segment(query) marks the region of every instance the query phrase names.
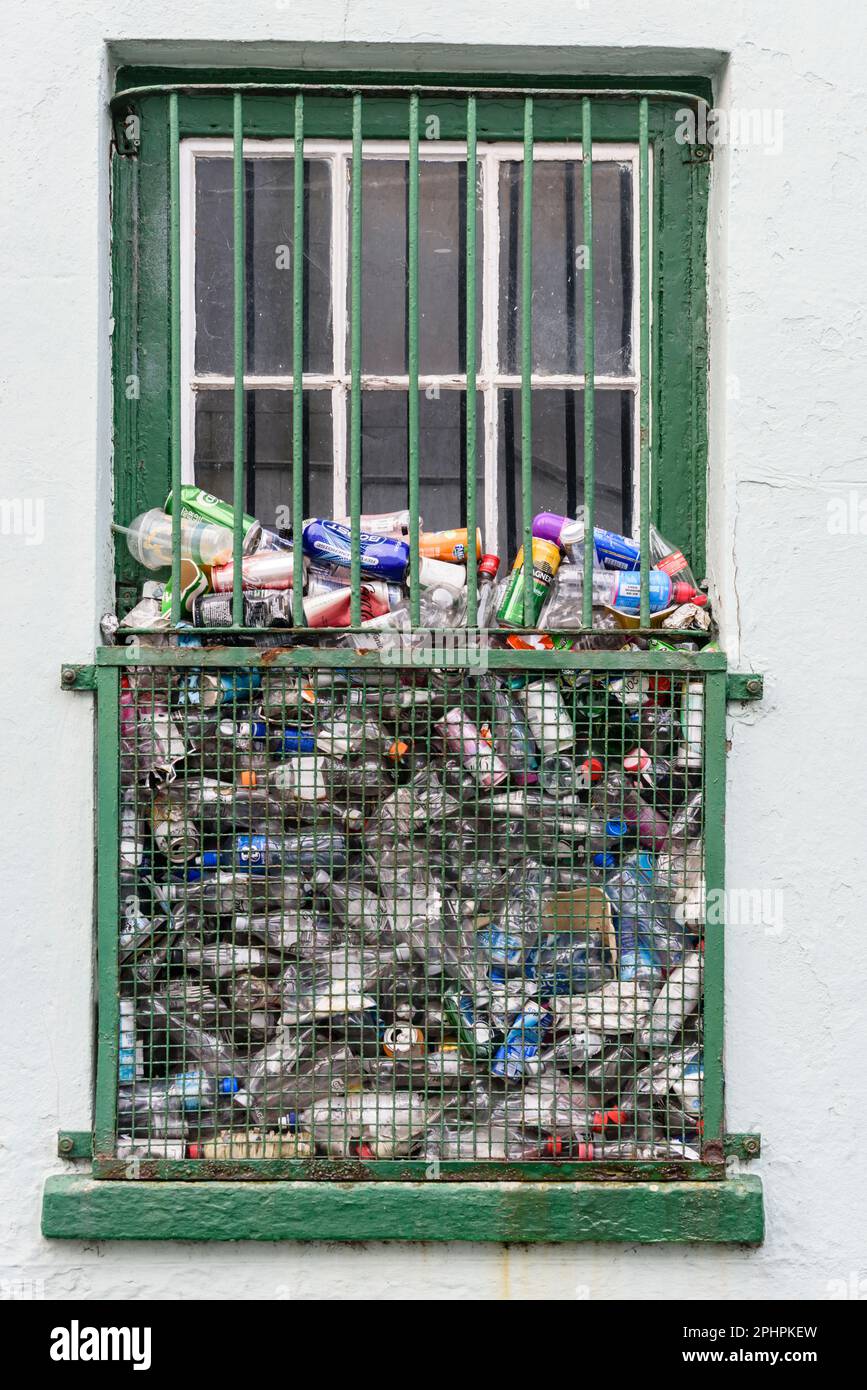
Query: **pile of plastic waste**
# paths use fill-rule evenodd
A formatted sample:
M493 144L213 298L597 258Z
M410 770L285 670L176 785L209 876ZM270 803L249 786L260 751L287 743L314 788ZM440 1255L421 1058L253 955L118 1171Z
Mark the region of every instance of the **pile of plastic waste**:
M343 1158L449 1161L696 1159L701 1145L703 683L697 675L628 669L528 668L520 660L422 669L410 662L336 665L315 660L322 646L376 650L391 634L408 630L410 555L407 513L361 519L363 629L339 633L350 621L350 525L314 519L303 526L304 615L311 632L292 629L293 542L245 518L243 572L246 626L269 628L263 639L201 631L231 622L232 546L226 503L185 487L182 516L184 629L170 631L171 585L153 579L124 621L104 619L106 638L189 649L256 643L310 649L300 664L129 664L121 677L120 976L118 1154L212 1160ZM525 621L523 555L498 583L498 562L462 531L421 533L419 579L423 627L466 626L468 562L477 565L478 628L491 633L490 647L667 647L665 624L704 645L710 636L708 608L683 556L652 530L651 606L660 637L636 636L639 550L630 539L594 530L594 632L580 632L586 538L582 521L543 513L534 520L532 592L536 609ZM155 573L171 560L171 500L126 527L131 553Z

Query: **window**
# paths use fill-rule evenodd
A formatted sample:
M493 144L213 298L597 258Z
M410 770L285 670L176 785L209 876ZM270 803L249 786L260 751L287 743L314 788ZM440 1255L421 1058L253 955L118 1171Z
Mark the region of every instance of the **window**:
M573 514L583 498L583 282L585 265L580 144L546 142L534 146L533 331L533 509ZM419 291L421 512L429 530L466 523L466 145L423 139L420 149ZM489 544L512 556L520 543L521 415L520 388L522 145L504 141L477 145L477 314L478 514ZM246 361L246 506L269 524L291 517L292 348L293 164L291 141L245 141ZM229 501L232 493L232 141L186 140L181 148L184 411L184 477ZM304 514L347 516L349 234L352 142L311 140L304 144ZM362 302L362 510L375 513L408 504L407 216L409 167L407 142L374 141L363 147ZM637 511L638 390L636 269L638 146L624 143L599 146L594 153L593 208L597 416L596 502L599 524L628 534Z
M449 657L430 681L362 651L300 644L266 651L237 631L229 642L101 648L94 672L63 683L97 687L99 730L99 1045L93 1149L95 1177L137 1182L51 1182L44 1207L45 1234L85 1237L761 1240L761 1187L724 1178L721 931L671 916L663 943L645 940L658 903L638 847L665 845L669 888L687 893L696 864L711 892L722 887L726 661L718 650L493 649L482 681L467 654ZM119 75L113 172L116 513L121 525L188 478L228 498L230 474L246 488L246 507L274 525L298 520L288 508L346 514L350 479L360 483L360 511L408 502L417 482L426 525L463 522L474 486L487 541L510 559L535 508L570 512L583 500L585 420L595 418L596 519L629 530L652 519L704 570L706 162L674 137L678 93L601 86L599 93L465 82L287 82L131 73ZM621 804L589 803L595 754L625 769L638 728L654 754L647 800L620 775ZM688 952L704 987L670 1039L671 1005L640 1038L660 979ZM271 764L299 751L327 761L308 807L274 811L273 787L294 795L302 767ZM592 107L593 286L585 279L581 141ZM255 873L237 838L263 819L281 872ZM341 704L364 713L361 752L377 750L359 785L341 752L357 735ZM640 976L648 951L657 953L640 1015L620 989ZM675 1084L652 1068L658 1032L675 1051ZM119 606L130 605L140 576L119 552ZM409 107L438 138L421 145L416 186ZM512 977L532 982L533 1008L514 1007ZM512 716L518 703L531 733L515 753ZM517 971L508 932L515 912L525 934ZM566 1053L524 1068L558 1033ZM212 1178L292 1179L238 1183L229 1203ZM620 898L587 874L614 866ZM604 991L614 984L618 1026L607 1029ZM470 422L479 423L474 471L466 476ZM465 164L477 115L473 185ZM594 327L595 354L584 356L583 325ZM296 226L303 228L304 258L293 259ZM524 1179L520 1195L489 1180ZM532 169L533 217L522 202ZM590 782L571 779L584 755Z

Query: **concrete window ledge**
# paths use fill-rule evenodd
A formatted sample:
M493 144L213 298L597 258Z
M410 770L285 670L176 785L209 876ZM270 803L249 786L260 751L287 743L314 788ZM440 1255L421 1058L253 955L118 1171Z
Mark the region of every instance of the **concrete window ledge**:
M42 1230L45 1237L84 1240L134 1239L143 1240L451 1241L515 1243L534 1242L719 1243L760 1244L764 1233L762 1188L759 1178L749 1176L717 1182L623 1183L486 1183L276 1182L102 1181L80 1176L48 1177L43 1194Z

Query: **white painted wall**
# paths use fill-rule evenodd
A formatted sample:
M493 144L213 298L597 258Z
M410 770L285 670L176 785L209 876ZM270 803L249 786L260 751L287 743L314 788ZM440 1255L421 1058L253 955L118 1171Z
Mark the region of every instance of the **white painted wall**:
M4 289L0 497L42 501L45 543L0 535L6 671L0 695L8 788L0 803L4 888L2 1152L5 1280L42 1282L46 1297L460 1298L828 1297L830 1283L867 1276L867 1208L862 1200L865 1091L863 1003L867 950L863 809L867 800L864 709L863 535L828 535L827 501L859 489L866 499L867 278L863 272L867 207L863 59L867 20L843 0L630 4L623 0L443 1L420 8L395 0L211 0L207 6L179 6L167 0L44 0L40 6L9 0L3 5L2 278ZM38 1235L42 1178L62 1167L53 1155L57 1127L87 1127L91 1084L92 701L58 690L60 660L89 661L110 589L110 450L107 144L106 98L116 57L427 68L714 73L723 106L783 112L783 148L717 151L712 222L712 569L732 659L767 676L764 704L732 718L727 869L731 886L783 890L781 929L732 928L728 952L728 1128L762 1130L768 1233L763 1249L297 1247L48 1244Z

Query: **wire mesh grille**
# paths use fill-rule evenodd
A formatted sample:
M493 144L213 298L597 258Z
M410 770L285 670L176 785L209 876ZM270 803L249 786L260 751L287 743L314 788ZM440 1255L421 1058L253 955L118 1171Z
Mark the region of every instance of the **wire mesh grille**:
M345 1176L345 1160L421 1160L435 1177L438 1164L699 1159L702 1127L703 681L700 674L575 670L277 667L127 667L120 692L119 1021L116 1156L186 1160L308 1160Z

